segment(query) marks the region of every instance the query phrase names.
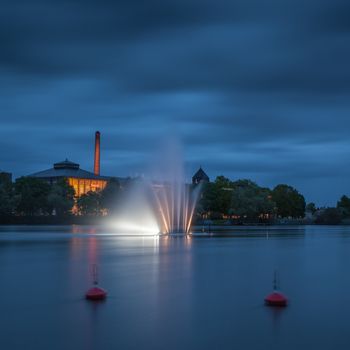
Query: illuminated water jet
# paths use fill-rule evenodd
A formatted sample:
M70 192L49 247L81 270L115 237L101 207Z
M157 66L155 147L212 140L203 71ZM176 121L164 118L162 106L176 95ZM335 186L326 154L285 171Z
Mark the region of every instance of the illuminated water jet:
M157 218L150 202L150 196L149 194L150 190L148 184L144 182L134 182L126 191L126 193L121 200L121 204L117 213L113 218L110 225L113 230L114 231L120 234L133 235L148 235L152 236L160 234L160 230Z
M178 143L171 143L170 146L165 148L165 154L163 153L153 169L153 173L152 180L139 179L135 181L127 191L127 195L122 201L122 205L117 215L113 221L113 227L117 230L125 234L156 235L154 234L186 235L190 233L192 223L200 191L200 184L194 185L190 184L186 184L183 168L183 162L180 149Z
M200 190L200 186L193 187L183 182L176 182L153 185L153 190L155 198L155 209L161 232L165 234L189 234Z
M184 164L182 155L182 151L178 143L169 141L165 151L157 162L158 166L158 175L160 181L151 183L154 196L154 206L161 233L168 234L189 234L200 190L200 185L193 186L185 183L184 168Z

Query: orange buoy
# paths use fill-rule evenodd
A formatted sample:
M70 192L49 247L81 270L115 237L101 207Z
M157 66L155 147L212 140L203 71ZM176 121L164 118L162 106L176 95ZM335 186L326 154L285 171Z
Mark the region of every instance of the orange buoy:
M265 297L265 304L269 306L284 307L286 307L288 303L288 301L287 297L277 290L277 275L275 270L274 279L274 283L273 287L274 289L272 293Z
M95 286L91 288L87 291L85 295L86 299L91 300L96 300L94 301L100 300L104 300L107 296L107 291L97 286L98 284L97 266L95 263L92 267L92 272L94 284Z

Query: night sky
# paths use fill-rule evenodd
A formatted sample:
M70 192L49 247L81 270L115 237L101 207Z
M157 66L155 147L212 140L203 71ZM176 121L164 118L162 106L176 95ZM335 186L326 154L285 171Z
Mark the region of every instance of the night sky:
M350 147L349 138L350 116L350 2L335 0L218 1L164 0L132 1L2 0L0 14L0 121L0 169L13 172L15 177L50 168L54 162L68 158L81 164L82 169L92 170L94 130L102 132L102 175L133 176L144 172L151 158L168 135L175 135L183 142L188 180L201 164L212 179L222 174L232 179L249 178L264 186L272 187L279 183L291 184L317 205L334 205L341 194L350 194Z

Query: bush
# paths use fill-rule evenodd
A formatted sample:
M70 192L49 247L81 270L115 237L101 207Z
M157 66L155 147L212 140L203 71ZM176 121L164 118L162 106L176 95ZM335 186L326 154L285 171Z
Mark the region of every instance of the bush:
M342 212L337 208L326 208L318 215L315 221L316 224L331 225L336 225L341 223L342 221Z

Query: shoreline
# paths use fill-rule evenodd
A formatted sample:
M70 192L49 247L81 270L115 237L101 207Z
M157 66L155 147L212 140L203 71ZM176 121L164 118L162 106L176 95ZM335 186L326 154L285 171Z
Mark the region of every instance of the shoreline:
M0 227L7 226L108 226L113 219L111 218L81 217L63 218L41 217L35 217L31 218L23 217L17 218L0 218ZM252 222L242 223L225 223L219 222L205 223L195 222L192 226L198 228L210 229L219 228L223 229L233 227L264 227L279 226L283 227L288 226L348 226L350 225L349 221L337 223L338 224L326 223L320 223L296 221L291 221L281 222L275 221L277 222L263 223L256 223Z

